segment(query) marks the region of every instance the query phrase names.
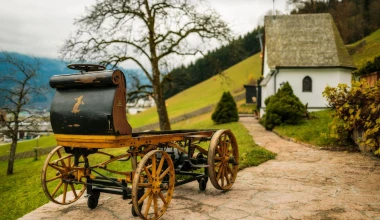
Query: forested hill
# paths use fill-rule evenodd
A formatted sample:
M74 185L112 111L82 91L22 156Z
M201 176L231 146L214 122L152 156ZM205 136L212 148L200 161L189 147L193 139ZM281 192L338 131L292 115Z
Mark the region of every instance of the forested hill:
M73 71L66 68L66 64L58 59L40 58L36 58L40 65L35 82L38 87L42 87L49 88L49 81L51 76L57 74L69 73L73 73ZM44 109L48 108L53 97L54 93L52 89L48 89L48 92L39 95L35 95L31 96L31 106L28 108L40 108ZM23 54L15 53L9 53L19 60L26 63L35 64L33 56ZM0 75L1 77L6 74L10 71L8 65L0 62ZM15 74L15 77L20 80L25 76L21 74ZM0 106L3 106L5 101L4 99L0 99ZM12 87L15 85L8 84L6 85L0 85L3 86L7 86ZM0 98L2 95L0 93Z
M233 40L230 44L209 52L203 58L199 59L187 66L182 66L171 71L163 81L164 95L166 99L207 79L215 75L245 59L260 51L260 43L257 37L259 33L263 33L263 27L259 27L243 36L241 36L237 39Z
M342 38L345 44L349 44L359 40L367 36L380 28L380 0L301 0L288 0L288 4L292 5L294 9L291 14L325 13L330 13L332 16L336 24Z

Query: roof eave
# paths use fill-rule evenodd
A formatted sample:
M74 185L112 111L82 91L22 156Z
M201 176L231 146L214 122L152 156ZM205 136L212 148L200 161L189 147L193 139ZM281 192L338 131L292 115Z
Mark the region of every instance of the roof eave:
M336 68L341 68L354 70L358 69L356 67L348 66L275 66L275 69L305 69L312 68L319 69Z

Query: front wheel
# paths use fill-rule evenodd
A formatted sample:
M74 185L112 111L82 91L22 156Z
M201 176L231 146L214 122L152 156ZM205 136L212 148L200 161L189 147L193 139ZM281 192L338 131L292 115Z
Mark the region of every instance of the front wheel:
M235 181L237 175L239 160L239 155L237 142L235 137L230 130L218 130L212 137L209 148L208 155L208 171L211 183L216 189L223 190L227 190L231 188Z
M52 202L63 205L69 204L74 202L78 200L83 194L86 188L79 178L79 174L85 172L84 163L79 163L83 167L78 166L74 166L74 155L65 153L63 146L58 146L51 151L47 157L44 164L41 174L41 183L43 190L45 194ZM80 184L76 183L80 182Z
M158 219L165 213L172 198L174 190L175 180L175 172L173 163L169 155L165 151L157 150L153 150L146 154L139 163L133 178L132 189L132 201L134 210L137 215L144 219ZM144 194L140 197L138 194L141 189L145 189Z

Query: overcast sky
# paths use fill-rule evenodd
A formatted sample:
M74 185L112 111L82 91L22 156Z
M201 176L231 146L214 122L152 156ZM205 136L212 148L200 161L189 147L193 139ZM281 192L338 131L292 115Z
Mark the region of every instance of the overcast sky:
M58 58L58 51L69 34L75 30L74 19L79 17L84 12L85 7L95 3L95 0L64 0L60 1L54 0L0 0L0 50L22 53L32 55L39 57ZM264 14L273 9L273 0L209 0L211 6L219 12L224 20L228 23L236 35L240 35L252 30L262 21ZM287 11L285 0L275 0L275 9L283 12Z

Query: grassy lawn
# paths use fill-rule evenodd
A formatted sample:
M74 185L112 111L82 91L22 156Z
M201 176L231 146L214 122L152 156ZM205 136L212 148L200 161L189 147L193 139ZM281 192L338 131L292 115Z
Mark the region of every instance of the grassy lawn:
M238 110L239 113L248 114L253 114L256 109L256 104L246 104L246 100L244 99L242 100L241 100L237 102L236 102Z
M7 167L7 162L0 162L0 177L1 181L0 188L0 219L16 219L49 201L42 191L40 179L40 174L46 155L40 157L40 160L36 161L32 158L17 160L14 165L14 175L8 176L5 175Z
M222 75L217 75L194 86L172 97L166 101L169 117L172 118L201 108L212 104L216 104L220 99L224 91L230 91L233 96L237 95L244 91L243 85L248 83L252 79L259 79L261 72L261 59L258 53L237 64L224 71ZM157 122L158 121L157 110L155 107L135 115L128 115L128 120L132 127L136 128L145 125Z
M36 147L38 141L38 146L42 148L56 146L57 144L53 134L48 136L41 136L38 140L36 139L27 140L18 142L16 150L16 153L26 152L28 151L32 151L34 147ZM8 143L6 144L0 145L0 156L7 155L9 154L10 146L12 144Z
M287 125L275 126L274 131L282 135L293 138L296 140L318 146L335 146L335 139L331 138L329 134L329 124L332 120L332 115L331 117L332 111L330 110L322 110L324 111L311 112L312 119L308 120L304 120L301 124L295 125Z

